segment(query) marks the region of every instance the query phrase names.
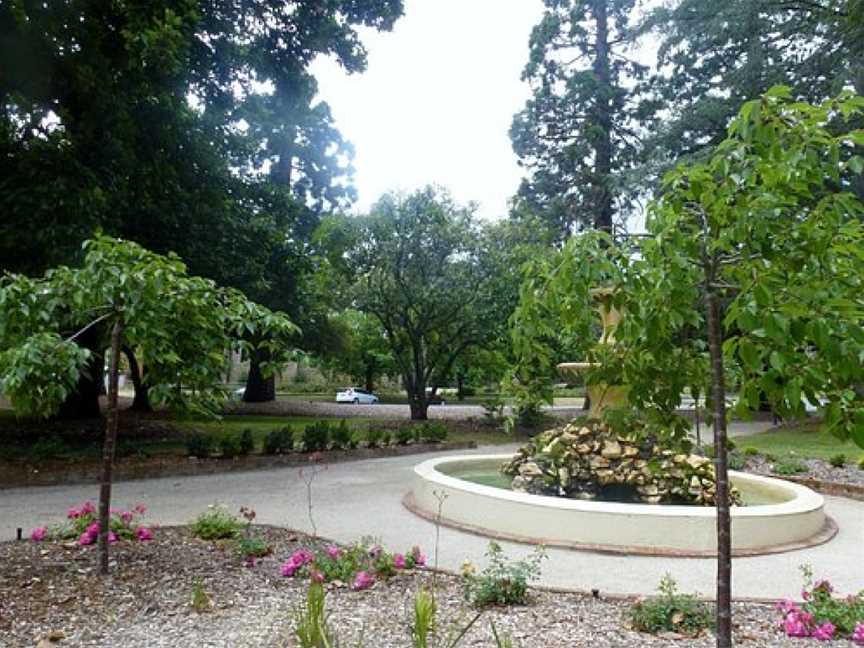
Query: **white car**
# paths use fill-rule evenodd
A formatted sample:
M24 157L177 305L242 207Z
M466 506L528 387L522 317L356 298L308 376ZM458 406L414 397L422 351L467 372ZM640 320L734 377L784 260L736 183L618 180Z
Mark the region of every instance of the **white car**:
M350 387L336 393L336 403L373 404L378 402L378 397L371 393L365 390L357 388Z

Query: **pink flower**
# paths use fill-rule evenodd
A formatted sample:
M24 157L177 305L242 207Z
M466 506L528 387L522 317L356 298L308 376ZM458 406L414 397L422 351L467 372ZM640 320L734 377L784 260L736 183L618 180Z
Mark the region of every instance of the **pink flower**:
M310 578L312 582L319 583L325 583L325 578L322 572L318 570L314 569L310 573Z
M148 541L153 539L153 535L152 530L146 527L138 527L136 530L136 536L139 541Z
M87 532L85 532L80 535L78 542L79 546L85 546L93 544L96 540L95 535L91 534Z
M76 519L82 515L82 511L76 507L73 507L67 510L67 519Z
M826 621L814 630L812 636L819 641L830 641L834 638L835 626L830 621Z
M299 566L302 566L312 562L314 559L314 554L310 551L306 549L299 549L293 553L290 560L294 562Z
M812 623L812 615L801 611L796 608L787 613L782 624L785 634L790 637L809 637L812 633L811 629Z
M341 551L338 547L334 546L329 546L325 548L325 552L328 557L334 560L338 560L341 555Z
M96 509L92 502L88 501L81 506L80 511L82 515L86 515L95 513Z
M864 622L859 622L856 626L851 638L854 643L864 646Z
M282 577L293 577L299 568L300 566L293 561L294 560L289 560L281 566L280 570Z
M372 575L365 571L359 571L356 575L351 588L356 591L368 589L374 583L374 579Z
M406 560L404 555L398 553L393 556L394 565L396 569L406 569Z
M142 504L137 504L133 509L134 512L140 515L144 515L146 512L146 507Z
M113 531L109 531L107 539L109 544L112 544L117 542L119 538L118 537Z
M799 609L796 603L792 601L787 599L777 604L777 609L783 612L784 615L790 612L798 612Z
M87 533L95 536L98 535L100 528L99 522L93 522L87 527L86 532Z
M120 517L123 522L128 525L132 520L134 516L132 512L126 511L125 511L120 514Z
M45 526L33 529L30 536L31 540L35 542L40 542L45 540L48 534L47 527L43 527Z
M412 556L416 565L419 566L425 566L426 562L426 558L424 554L420 550L419 546L415 546L412 550Z

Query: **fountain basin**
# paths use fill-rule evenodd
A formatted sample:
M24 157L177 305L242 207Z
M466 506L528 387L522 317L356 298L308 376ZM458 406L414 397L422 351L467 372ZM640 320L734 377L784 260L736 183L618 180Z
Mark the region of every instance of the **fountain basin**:
M716 513L712 507L638 504L578 500L510 491L505 488L463 479L460 475L491 475L512 455L495 455L466 455L427 460L415 466L413 488L404 498L405 506L417 514L432 520L438 518L439 496L446 495L439 518L442 524L504 540L626 554L690 556L716 556ZM733 555L755 555L794 550L827 542L837 533L836 525L825 515L823 497L804 486L771 478L730 471L730 477L751 505L733 508L731 513Z

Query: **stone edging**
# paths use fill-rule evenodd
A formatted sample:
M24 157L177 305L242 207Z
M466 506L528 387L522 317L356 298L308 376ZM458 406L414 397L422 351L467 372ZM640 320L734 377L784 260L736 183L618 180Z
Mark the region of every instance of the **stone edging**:
M837 496L860 501L864 501L864 485L854 484L842 482L825 481L809 477L783 476L771 474L771 477L788 481L808 487L825 495L833 496Z
M416 506L412 492L407 492L402 499L402 503L405 508L423 519L478 536L500 540L602 554L623 555L655 556L677 558L716 558L716 551L690 551L667 548L648 549L635 546L616 546L557 541L548 541L541 538L532 538L519 535L490 531L486 529L468 525L429 513ZM826 515L824 527L809 539L799 542L794 542L751 549L742 549L733 551L733 557L748 557L789 552L824 544L833 539L840 530L832 518Z
M120 481L183 476L190 476L249 471L309 465L310 453L290 453L282 455L255 455L240 456L230 459L165 456L142 459L121 459L114 463L114 480ZM72 462L52 462L45 470L29 464L1 464L0 490L22 487L90 483L98 483L101 470L100 461L78 463ZM425 453L477 448L476 442L471 442L427 443L379 448L358 448L351 450L335 450L317 453L322 463L327 464L378 458L395 457Z

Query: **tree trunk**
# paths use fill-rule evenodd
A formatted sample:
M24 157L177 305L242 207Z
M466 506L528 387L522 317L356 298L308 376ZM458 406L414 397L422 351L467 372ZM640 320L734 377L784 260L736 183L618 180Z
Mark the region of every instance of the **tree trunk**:
M612 110L610 92L611 74L607 0L593 0L592 12L596 25L595 57L593 63L593 71L598 82L598 90L594 99L595 103L594 109L596 121L599 127L598 131L592 135L593 147L595 152L594 185L593 192L595 196L594 205L596 212L593 227L611 233L614 207L611 189L612 157L613 150L612 141Z
M374 391L374 366L370 363L365 365L365 374L364 387L366 391L370 392L370 393Z
M410 402L411 420L428 420L428 403L424 395L422 398L410 397Z
M275 401L276 397L275 380L275 374L265 378L261 370L261 363L268 361L270 358L270 353L268 350L261 348L252 351L250 355L250 367L243 399L246 402L268 402Z
M149 387L143 379L143 372L138 364L137 359L133 351L130 347L124 345L122 350L129 364L130 376L133 383L135 393L133 403L129 409L138 412L153 412L149 397Z
M99 573L107 576L109 569L109 546L108 537L109 531L111 494L113 474L113 465L119 422L118 391L119 387L119 364L124 324L120 314L112 327L111 341L106 432L103 449L103 460L99 504L99 532L98 537Z
M99 398L104 389L103 380L104 355L101 346L101 337L98 330L99 326L94 326L81 334L76 340L79 345L89 350L91 354L86 366L80 375L74 390L65 400L58 410L57 418L64 419L100 419L101 413Z
M714 410L714 442L716 473L717 551L716 634L718 648L730 648L732 644L731 609L731 533L727 455L727 443L725 391L719 299L713 289L709 287L706 301L709 349L711 362L712 397Z
M465 398L464 391L464 376L461 372L457 374L457 397L458 401L462 402Z

